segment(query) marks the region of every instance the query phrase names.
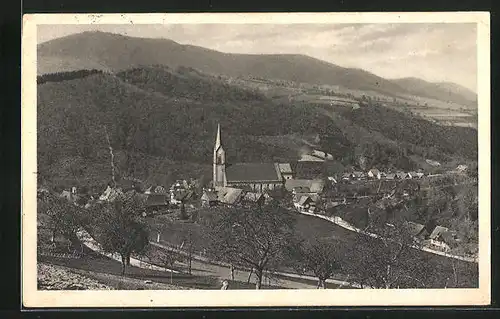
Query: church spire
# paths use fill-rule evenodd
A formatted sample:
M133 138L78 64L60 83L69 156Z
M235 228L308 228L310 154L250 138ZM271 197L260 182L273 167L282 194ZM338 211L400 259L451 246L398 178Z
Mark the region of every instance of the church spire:
M217 133L216 141L215 145L215 149L218 149L221 145L221 133L220 124L218 124Z

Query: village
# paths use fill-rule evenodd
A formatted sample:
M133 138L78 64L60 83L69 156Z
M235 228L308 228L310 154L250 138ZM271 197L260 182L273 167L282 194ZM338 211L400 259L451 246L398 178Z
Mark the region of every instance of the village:
M181 220L186 220L200 211L214 207L243 207L262 206L276 199L283 206L299 213L333 217L348 229L362 229L366 227L344 217L345 212L364 201L383 207L400 205L414 196L421 186L424 180L440 176L441 174L427 174L423 171L397 172L384 172L376 168L372 168L364 172L355 170L321 179L307 179L297 178L293 168L298 167L289 163L240 163L232 164L226 163L224 150L219 125L214 148L213 167L213 181L201 186L198 180L191 178L177 180L171 185L145 185L140 180L123 178L118 182L110 183L101 194L91 194L75 187L61 192L59 196L83 208L88 208L98 202L109 202L131 190L144 198L146 208L142 215L148 217L177 214ZM449 252L458 246L460 242L457 232L432 222L425 224L407 221L405 225L415 239L429 250L439 252ZM460 164L456 169L445 174L465 174L467 167ZM357 213L358 216L370 215L370 208L361 204L363 213ZM396 227L389 222L386 227ZM50 192L42 188L39 192Z

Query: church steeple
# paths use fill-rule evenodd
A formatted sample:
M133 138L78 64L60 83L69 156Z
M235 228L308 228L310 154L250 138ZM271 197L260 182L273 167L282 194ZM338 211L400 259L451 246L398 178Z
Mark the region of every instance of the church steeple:
M217 150L220 146L221 148L221 135L220 124L218 124L216 140L214 149Z
M217 131L216 139L214 147L213 160L213 187L221 187L226 186L225 165L225 152L222 146L221 139L221 131L220 124L218 124Z

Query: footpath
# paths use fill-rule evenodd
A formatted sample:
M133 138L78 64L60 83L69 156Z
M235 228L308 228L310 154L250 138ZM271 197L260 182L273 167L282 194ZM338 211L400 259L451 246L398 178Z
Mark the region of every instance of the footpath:
M329 221L339 226L354 232L361 233L361 234L375 238L382 239L382 237L373 233L367 232L355 227L341 218L337 216L330 217L319 214L312 213L308 212L300 211L296 211L302 214L319 218ZM445 252L432 249L428 247L422 247L414 245L412 248L438 255L463 261L477 263L478 259L476 258L461 256L450 254Z

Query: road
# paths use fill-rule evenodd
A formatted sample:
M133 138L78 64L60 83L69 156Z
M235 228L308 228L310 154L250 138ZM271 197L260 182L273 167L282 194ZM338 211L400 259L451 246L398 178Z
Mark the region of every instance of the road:
M295 274L278 272L277 274L279 278L264 275L262 283L264 285L278 286L286 288L299 289L317 289L317 278ZM206 276L213 276L218 277L222 280L226 279L231 280L230 266L222 263L218 263L216 264L203 257L193 255L192 263L191 266L193 275ZM250 272L247 270L239 269L234 271L234 280L236 281L247 282ZM349 285L347 282L331 279L327 281L327 288L338 288L345 287ZM150 242L151 245L168 250L174 250L185 255L185 252L169 247L167 243L162 243ZM255 276L252 274L251 283L255 283ZM187 264L182 264L180 265L187 268Z

